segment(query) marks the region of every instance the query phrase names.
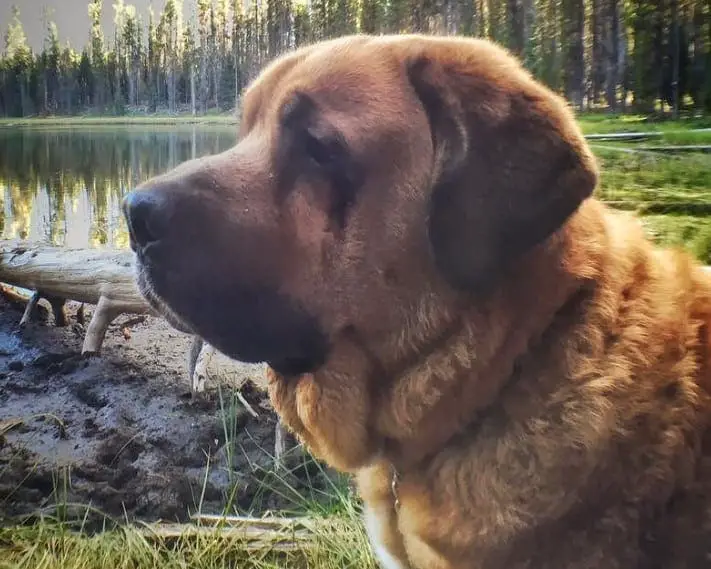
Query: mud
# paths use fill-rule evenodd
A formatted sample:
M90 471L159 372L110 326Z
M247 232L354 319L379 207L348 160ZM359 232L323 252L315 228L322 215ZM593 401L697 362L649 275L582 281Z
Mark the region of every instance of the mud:
M218 359L211 366L207 392L196 397L191 394L185 364L191 338L171 329L162 319L148 317L139 323L129 316L118 318L110 328L99 357L85 358L80 355L83 329L76 321L76 306L69 305L69 326L60 328L40 319L20 331L18 324L21 313L0 298L0 520L21 515L65 511L74 504L77 512L88 507L112 517L148 520L185 520L193 512L219 513L225 511L253 514L292 506L266 479L274 480L272 456L276 418L263 390L263 368ZM292 475L294 488L318 485L318 476L306 471ZM238 388L259 417L253 418L233 396ZM128 330L122 324L134 320Z

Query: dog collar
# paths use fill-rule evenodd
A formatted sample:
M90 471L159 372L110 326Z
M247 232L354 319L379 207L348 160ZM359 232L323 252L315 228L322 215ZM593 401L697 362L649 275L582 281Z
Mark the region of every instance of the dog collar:
M400 503L398 490L399 484L399 474L396 468L392 465L391 490L394 501L394 508L396 512L400 510Z

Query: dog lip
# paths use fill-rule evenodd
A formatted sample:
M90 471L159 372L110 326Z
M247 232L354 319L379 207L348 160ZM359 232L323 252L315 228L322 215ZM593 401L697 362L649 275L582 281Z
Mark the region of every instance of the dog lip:
M167 303L155 289L148 274L150 270L142 260L141 255L137 255L139 261L136 263L137 273L137 277L136 281L138 286L139 292L151 308L160 315L174 328L185 333L194 334L193 327L186 323L183 318L174 312Z
M129 240L129 244L135 255L137 263L143 271L150 271L155 270L156 265L159 265L162 257L161 250L165 250L165 244L161 241L152 241L142 246L138 244L133 240Z

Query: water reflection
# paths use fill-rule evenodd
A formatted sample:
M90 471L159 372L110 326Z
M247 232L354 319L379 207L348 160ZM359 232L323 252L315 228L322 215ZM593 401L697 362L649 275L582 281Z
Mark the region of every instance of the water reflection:
M44 129L30 128L0 129L0 196L3 214L0 220L0 236L4 239L22 238L61 246L80 247L128 247L128 240L125 224L120 212L121 197L139 182L165 171L190 158L221 152L236 143L234 126L210 127L126 127L107 126L93 129L82 128Z

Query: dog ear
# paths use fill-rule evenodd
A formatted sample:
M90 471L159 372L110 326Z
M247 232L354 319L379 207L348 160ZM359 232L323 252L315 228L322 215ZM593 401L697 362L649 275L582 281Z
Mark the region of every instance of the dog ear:
M451 62L425 53L411 59L407 65L409 79L428 116L434 150L434 185L429 206L428 233L436 264L447 280L456 288L481 292L491 289L501 275L516 259L555 232L593 191L597 180L596 164L570 112L561 99L527 75L507 54L494 52L501 60L488 65L486 60L473 69L473 62Z

